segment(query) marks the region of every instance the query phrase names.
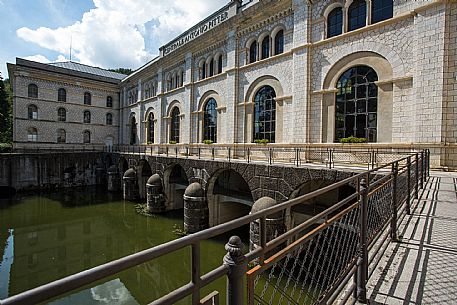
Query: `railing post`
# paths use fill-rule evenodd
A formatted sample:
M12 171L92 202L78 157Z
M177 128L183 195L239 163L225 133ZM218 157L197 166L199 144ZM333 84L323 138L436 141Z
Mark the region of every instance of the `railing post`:
M229 241L225 246L227 253L223 259L223 264L229 268L227 284L226 299L226 305L239 305L244 304L244 279L247 267L246 264L246 259L242 252L243 245L240 238L237 236L232 236Z
M398 162L396 162L392 164L392 202L391 209L392 207L391 223L391 233L390 231L391 239L392 241L396 241L398 240L397 233L397 217L398 219L397 210L397 204L398 206L397 199L397 188L398 166Z
M250 163L250 148L247 148L247 162Z
M368 274L368 244L367 240L368 220L368 190L366 180L362 179L359 187L360 193L359 197L360 203L360 230L359 253L359 257L357 263L358 266L357 271L357 300L362 303L367 303L367 293L366 286Z
M186 157L189 158L189 148L190 147L186 146Z
M427 151L427 177L430 177L430 151L429 149L425 150Z
M231 159L231 149L232 148L228 147L228 159L229 163Z
M215 157L215 151L214 146L211 150L212 158L213 161Z
M420 154L420 170L421 168L420 175L420 188L423 189L424 185L424 151L421 151Z
M198 159L202 158L201 157L201 149L202 148L198 147Z
M417 152L415 155L415 199L418 199L418 194L419 176L419 158Z
M411 213L410 207L411 205L411 157L408 157L407 160L407 192L406 207L406 211L407 215L410 215Z
M296 166L299 167L299 160L300 152L298 147L297 149L296 147L295 152Z
M269 164L271 165L273 162L273 148L269 148Z

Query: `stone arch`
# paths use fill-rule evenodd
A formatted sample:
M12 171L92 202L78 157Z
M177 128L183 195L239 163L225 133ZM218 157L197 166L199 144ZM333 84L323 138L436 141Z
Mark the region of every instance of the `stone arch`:
M182 108L182 107L181 103L177 100L173 100L168 107L167 112L167 116L171 116L171 113L174 107L178 107L180 114L182 114L183 113Z
M343 74L351 68L358 66L366 66L372 68L376 73L378 77L378 83L383 84L378 86L378 121L377 125L378 135L378 142L391 142L392 138L393 95L393 90L392 83L388 81L395 77L395 71L390 62L387 58L375 52L362 51L360 52L352 53L344 57L341 57L339 61L335 62L326 72L323 84L323 88L327 93L323 93L322 100L323 109L322 114L322 132L323 142L334 142L335 136L335 95L337 82Z
M254 201L249 185L243 176L233 169L223 168L215 171L208 181L207 186L207 197L209 212L209 223L210 227L244 216L249 214Z
M254 102L255 97L258 91L265 86L269 86L273 88L276 94L276 99L275 97L276 105L276 137L275 142L280 144L283 140L282 134L283 124L283 102L282 97L284 96L284 92L283 87L278 79L271 75L267 75L259 78L254 81L250 86L246 92L245 99L248 105L246 108L246 132L245 137L247 142L249 143L253 141L254 108L255 105Z
M148 179L152 176L152 171L151 167L146 159L142 159L138 161L137 172L137 177L139 192L140 199L142 199L146 198L146 183Z
M177 163L172 163L167 166L163 172L164 190L166 198L166 206L167 210L181 209L184 207L183 196L185 190L189 184L189 179L187 174L184 168L181 164Z
M326 6L323 7L323 9L320 14L321 17L325 18L326 21L328 17L328 16L332 10L339 7L344 8L344 4L342 2L336 1L331 3ZM344 20L343 21L344 23Z

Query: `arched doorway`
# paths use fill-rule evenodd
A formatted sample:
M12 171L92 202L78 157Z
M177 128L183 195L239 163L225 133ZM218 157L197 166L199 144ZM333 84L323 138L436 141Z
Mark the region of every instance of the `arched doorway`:
M209 223L210 227L247 215L248 215L254 202L249 186L242 176L237 172L231 169L223 169L216 172L208 181L207 194L209 213Z
M335 109L335 141L338 142L341 138L352 137L365 138L370 142L377 142L377 122L378 100L378 86L374 83L379 79L376 73L372 68L363 65L359 65L346 70L339 79L336 86L338 91L336 94Z
M173 164L166 169L164 173L164 188L166 199L167 210L184 209L184 204L183 197L185 190L189 184L186 172L182 166L178 164Z
M137 174L138 172L138 182L140 199L145 199L146 197L146 185L147 181L152 175L152 171L150 166L147 160L143 159L139 161L138 169Z

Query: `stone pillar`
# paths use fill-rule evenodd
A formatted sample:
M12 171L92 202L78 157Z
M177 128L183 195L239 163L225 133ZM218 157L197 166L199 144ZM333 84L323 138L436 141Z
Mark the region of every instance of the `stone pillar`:
M112 192L116 192L120 190L121 183L120 178L120 177L117 166L113 165L109 168L108 167L107 175L107 179L108 191Z
M209 227L209 213L208 206L205 194L203 189L200 183L196 182L191 184L187 187L183 196L184 202L184 228L187 233L194 233L200 231Z
M266 243L272 240L276 237L285 232L284 212L278 212L267 216L266 221ZM260 231L260 220L258 219L250 223L250 243L249 247L251 251L261 244ZM275 200L269 197L262 197L255 202L252 207L250 214L258 212L271 207L277 204Z
M123 180L123 197L125 200L134 201L139 199L139 191L137 183L137 173L135 169L131 168L124 173Z
M157 213L164 212L166 209L165 200L163 192L162 181L158 174L153 174L148 180L146 184L147 194L147 208L150 213Z

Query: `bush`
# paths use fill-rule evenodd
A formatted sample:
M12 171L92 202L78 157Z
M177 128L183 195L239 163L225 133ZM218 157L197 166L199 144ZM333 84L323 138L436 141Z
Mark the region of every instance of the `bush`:
M367 143L367 139L365 138L359 138L352 136L349 137L340 139L340 143Z
M12 145L8 143L0 143L0 153L7 153L12 152Z
M265 145L269 143L269 140L267 139L256 139L255 138L254 143L258 144Z
M203 143L205 144L209 144L207 145L212 144L213 144L213 141L211 140L204 140Z
M177 142L175 141L169 141L169 144L177 144Z

